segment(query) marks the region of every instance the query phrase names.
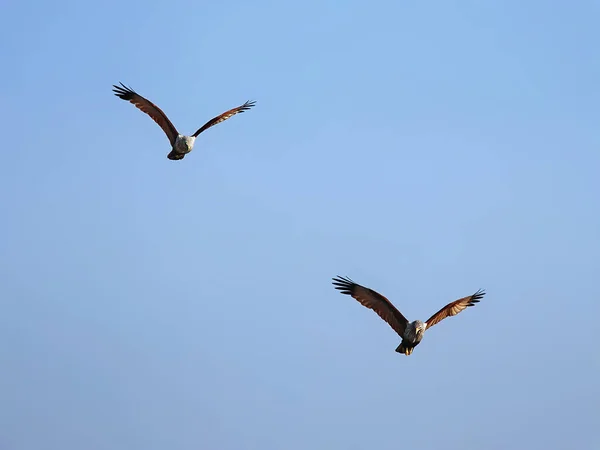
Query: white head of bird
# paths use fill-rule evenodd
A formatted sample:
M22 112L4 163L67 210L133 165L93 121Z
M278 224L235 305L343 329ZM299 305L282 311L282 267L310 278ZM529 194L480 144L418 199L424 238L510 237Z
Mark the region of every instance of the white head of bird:
M415 332L418 334L420 333L424 333L424 332L426 328L426 323L423 322L419 320L416 320L412 322L412 323L415 328Z
M175 150L180 153L187 153L191 152L195 142L196 138L192 136L188 136L178 135L174 146Z

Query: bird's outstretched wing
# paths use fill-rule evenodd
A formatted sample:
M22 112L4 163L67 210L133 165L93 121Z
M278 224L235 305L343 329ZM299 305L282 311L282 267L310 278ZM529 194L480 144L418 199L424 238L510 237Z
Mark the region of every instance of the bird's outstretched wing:
M165 114L160 108L145 98L138 94L132 89L121 83L122 88L113 84L115 95L124 100L128 101L134 105L139 109L150 116L161 128L167 136L171 144L173 146L178 135L178 131Z
M228 119L236 114L241 113L249 109L255 105L256 101L247 101L242 105L235 108L229 110L214 118L210 120L204 125L195 132L192 136L197 137L201 133L207 129L224 121Z
M446 318L456 315L464 310L468 307L473 306L481 300L485 294L484 290L479 290L474 294L457 300L448 304L429 318L426 322L426 330Z
M355 283L347 277L339 277L333 278L333 283L336 289L340 290L344 294L350 295L364 306L374 311L385 321L386 321L402 338L408 321L395 307L387 298L373 290Z

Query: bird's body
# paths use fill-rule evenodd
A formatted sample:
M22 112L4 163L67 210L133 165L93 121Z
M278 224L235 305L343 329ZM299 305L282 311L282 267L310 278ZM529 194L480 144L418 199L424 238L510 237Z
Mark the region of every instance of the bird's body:
M167 157L171 160L180 160L192 151L196 139L200 133L213 126L221 122L226 120L236 114L244 112L254 106L255 102L246 101L243 105L229 110L210 120L193 134L190 136L181 135L162 110L157 106L145 98L138 94L132 89L120 83L121 87L113 85L116 96L133 104L139 109L149 115L161 128L167 136L171 145L171 150Z
M178 135L172 148L169 158L174 160L179 159L183 159L184 156L192 151L196 138L193 136L188 136Z
M334 285L341 293L352 296L364 306L375 311L379 316L391 326L402 339L395 351L407 355L411 354L416 346L422 341L425 331L445 318L453 316L480 301L485 294L481 289L471 296L462 298L448 304L432 316L425 322L418 320L409 322L387 298L375 291L360 285L345 277L337 277L332 279Z
M407 324L400 345L396 348L396 352L401 353L408 355L412 353L414 349L421 341L423 337L426 326L422 321L418 320L408 323Z

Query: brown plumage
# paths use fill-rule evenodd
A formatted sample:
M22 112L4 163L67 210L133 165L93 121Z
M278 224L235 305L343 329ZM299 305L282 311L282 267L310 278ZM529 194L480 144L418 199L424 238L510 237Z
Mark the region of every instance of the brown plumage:
M351 295L355 299L364 306L374 311L386 322L401 336L404 334L408 321L396 307L383 295L371 289L360 285L345 277L333 278L333 283L340 292L347 295Z
M233 108L217 116L210 120L196 131L192 136L197 137L201 133L209 128L218 124L228 119L237 114L248 110L255 105L255 101L246 101L243 105Z
M224 121L237 114L248 110L255 105L255 101L247 101L242 105L231 109L210 120L196 131L193 135L189 136L181 135L163 111L159 107L130 88L121 83L121 87L114 85L113 84L115 95L124 100L128 101L152 118L161 128L167 136L172 147L171 151L168 155L168 159L177 160L183 159L186 154L192 151L196 137L207 129Z
M130 102L140 110L150 116L161 128L167 136L171 145L174 145L177 137L179 133L176 128L165 114L159 107L130 88L121 83L122 88L113 84L115 95L122 99Z
M402 339L401 344L397 347L396 352L410 355L414 349L421 341L426 330L446 318L457 314L478 302L485 295L485 291L479 290L474 294L449 303L433 315L424 323L419 320L409 322L400 312L386 297L371 289L360 285L348 278L339 276L333 279L333 284L341 293L352 296L364 306L374 311L391 326Z
M457 315L468 307L473 306L481 300L485 294L485 292L479 289L475 294L462 298L448 304L433 315L426 321L426 330L448 317Z

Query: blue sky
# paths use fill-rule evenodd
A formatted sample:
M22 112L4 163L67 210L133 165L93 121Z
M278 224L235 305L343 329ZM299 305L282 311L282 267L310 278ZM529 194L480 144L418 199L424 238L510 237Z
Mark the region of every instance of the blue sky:
M5 450L235 450L472 449L599 449L600 305L599 119L600 113L599 2L495 1L343 1L108 2L7 2L0 7L0 50L4 64L0 76L0 117L4 140L4 161L1 165L0 316L0 449ZM393 352L400 339L378 316L332 288L331 277L343 274L388 296L408 318L424 320L446 303L485 287L488 295L477 306L432 328L410 358ZM135 107L114 97L110 87L121 80L160 106L182 133L192 133L208 119L247 100L258 100L255 108L205 132L183 162L168 161L169 144L161 129Z

